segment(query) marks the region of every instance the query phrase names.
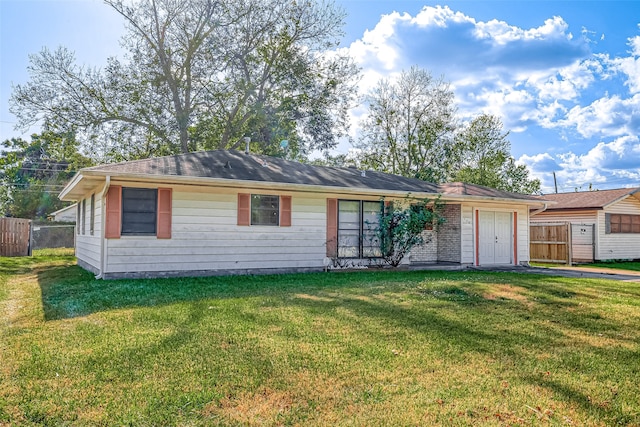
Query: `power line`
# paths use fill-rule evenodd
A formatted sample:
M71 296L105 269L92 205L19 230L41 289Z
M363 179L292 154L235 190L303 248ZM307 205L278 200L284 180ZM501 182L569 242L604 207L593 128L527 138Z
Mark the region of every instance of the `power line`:
M74 173L79 172L76 170L69 170L61 169L57 170L53 169L35 168L20 168L19 171L36 171L47 172L70 173Z
M36 191L36 188L52 188L61 189L65 187L65 184L51 184L39 185L35 184L35 185L28 183L15 183L13 184L4 184L8 187L13 187L17 189L21 189L17 187L21 187L23 189L32 188L33 186L34 190L32 191Z

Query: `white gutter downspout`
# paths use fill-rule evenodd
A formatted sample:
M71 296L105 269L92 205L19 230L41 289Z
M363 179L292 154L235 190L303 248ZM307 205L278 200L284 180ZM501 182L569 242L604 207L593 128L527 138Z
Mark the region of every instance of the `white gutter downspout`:
M99 274L94 277L97 279L102 279L105 267L106 261L106 240L105 235L106 217L105 219L106 211L106 195L110 186L110 176L106 175L105 185L102 191L101 198L102 198L101 209L101 248L100 265Z
M542 212L546 210L548 206L548 204L546 203L544 203L542 208L536 210L530 213L530 217Z

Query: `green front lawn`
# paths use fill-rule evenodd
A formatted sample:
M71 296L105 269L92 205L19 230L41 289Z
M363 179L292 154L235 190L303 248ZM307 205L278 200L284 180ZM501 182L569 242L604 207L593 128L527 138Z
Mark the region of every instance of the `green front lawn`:
M619 282L491 272L371 272L185 279L100 281L74 265L72 257L43 254L30 258L0 259L0 425L130 425L239 426L322 425L382 426L395 425L640 425L640 283Z

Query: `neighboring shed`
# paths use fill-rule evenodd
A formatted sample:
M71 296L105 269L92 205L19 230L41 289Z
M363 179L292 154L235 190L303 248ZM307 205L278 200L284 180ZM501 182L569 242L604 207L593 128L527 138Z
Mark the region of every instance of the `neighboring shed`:
M77 203L74 203L66 207L60 209L48 215L48 219L55 222L76 222L77 212Z
M552 194L541 196L541 198L552 202L544 211L532 213L530 217L531 225L546 223L570 223L573 246L573 260L577 262L628 259L640 259L640 188L626 188L620 189Z
M346 168L316 166L271 157L231 151L218 150L82 168L59 195L62 200L79 202L75 253L80 265L104 278L321 271L336 260L349 260L349 265L375 263L380 254L375 242L374 228L381 200L442 197L446 222L434 236L428 245L413 250L406 262L416 264L444 262L460 265L525 265L529 259L529 211L544 204L533 197L458 183L440 185L384 173Z

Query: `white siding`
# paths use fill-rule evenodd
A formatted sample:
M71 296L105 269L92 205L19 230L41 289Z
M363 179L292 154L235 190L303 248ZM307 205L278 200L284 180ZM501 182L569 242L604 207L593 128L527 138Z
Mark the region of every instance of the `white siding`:
M237 226L237 191L207 188L174 187L172 201L172 239L158 239L154 237L123 236L119 239L108 239L105 273L205 271L219 270L323 268L326 251L326 196L308 193L259 192L263 194L292 195L292 225L288 227L260 226Z
M597 217L596 211L577 211L562 213L564 212L545 211L530 217L530 221L533 223L560 222L569 222L573 224L592 224L596 223Z
M475 238L474 236L475 230L473 218L473 206L463 204L461 207L461 264L474 264L474 256L475 250L474 246Z
M326 264L326 198L350 198L343 195L305 192L261 191L200 186L173 185L171 239L158 239L153 236L123 236L117 239L107 239L101 244L103 229L103 197L98 194L95 199L95 225L93 237L89 233L90 212L86 214L86 232L77 236L76 250L79 261L97 272L103 266L105 275L171 273L207 271L253 271L267 269L289 270L322 269ZM517 213L518 219L516 225L518 262L529 262L528 206L504 203L479 202L460 204L460 260L462 264L473 264L475 260L475 210L480 209ZM237 202L239 193L269 194L292 197L291 227L237 226ZM425 261L435 261L433 249L438 246L432 242L423 255ZM146 187L150 188L159 186L112 181L111 185ZM353 195L352 200L380 200L376 197L360 197ZM90 207L90 193L85 206ZM102 249L106 252L101 260Z
M476 249L475 245L476 235L475 210L499 211L503 212L507 211L512 213L512 222L513 220L513 213L517 213L517 224L513 225L517 239L517 264L528 263L530 258L529 253L529 210L527 205L511 205L504 203L481 203L476 204L462 204L462 222L461 226L462 240L462 258L461 262L464 264L475 264ZM512 236L512 244L511 257L513 263L513 238Z
M101 240L102 230L102 201L100 195L95 195L94 224L94 232L92 236L90 232L91 205L90 200L91 196L89 193L85 200L85 220L86 224L81 224L81 220L76 222L76 226L80 228L80 234L76 234L76 256L81 263L84 263L91 267L94 272L98 272L100 268Z
M640 234L628 233L620 233L606 234L606 213L640 215L640 201L630 196L625 199L609 207L603 211L598 211L596 231L596 260L625 259L640 259Z
M517 214L517 245L518 243L517 252L517 260L518 264L523 263L528 263L530 258L529 250L530 246L529 240L530 236L529 229L529 211L527 207L523 208L521 208L516 210Z
M77 208L76 204L72 205L58 211L54 216L53 221L58 222L75 222L76 220Z

